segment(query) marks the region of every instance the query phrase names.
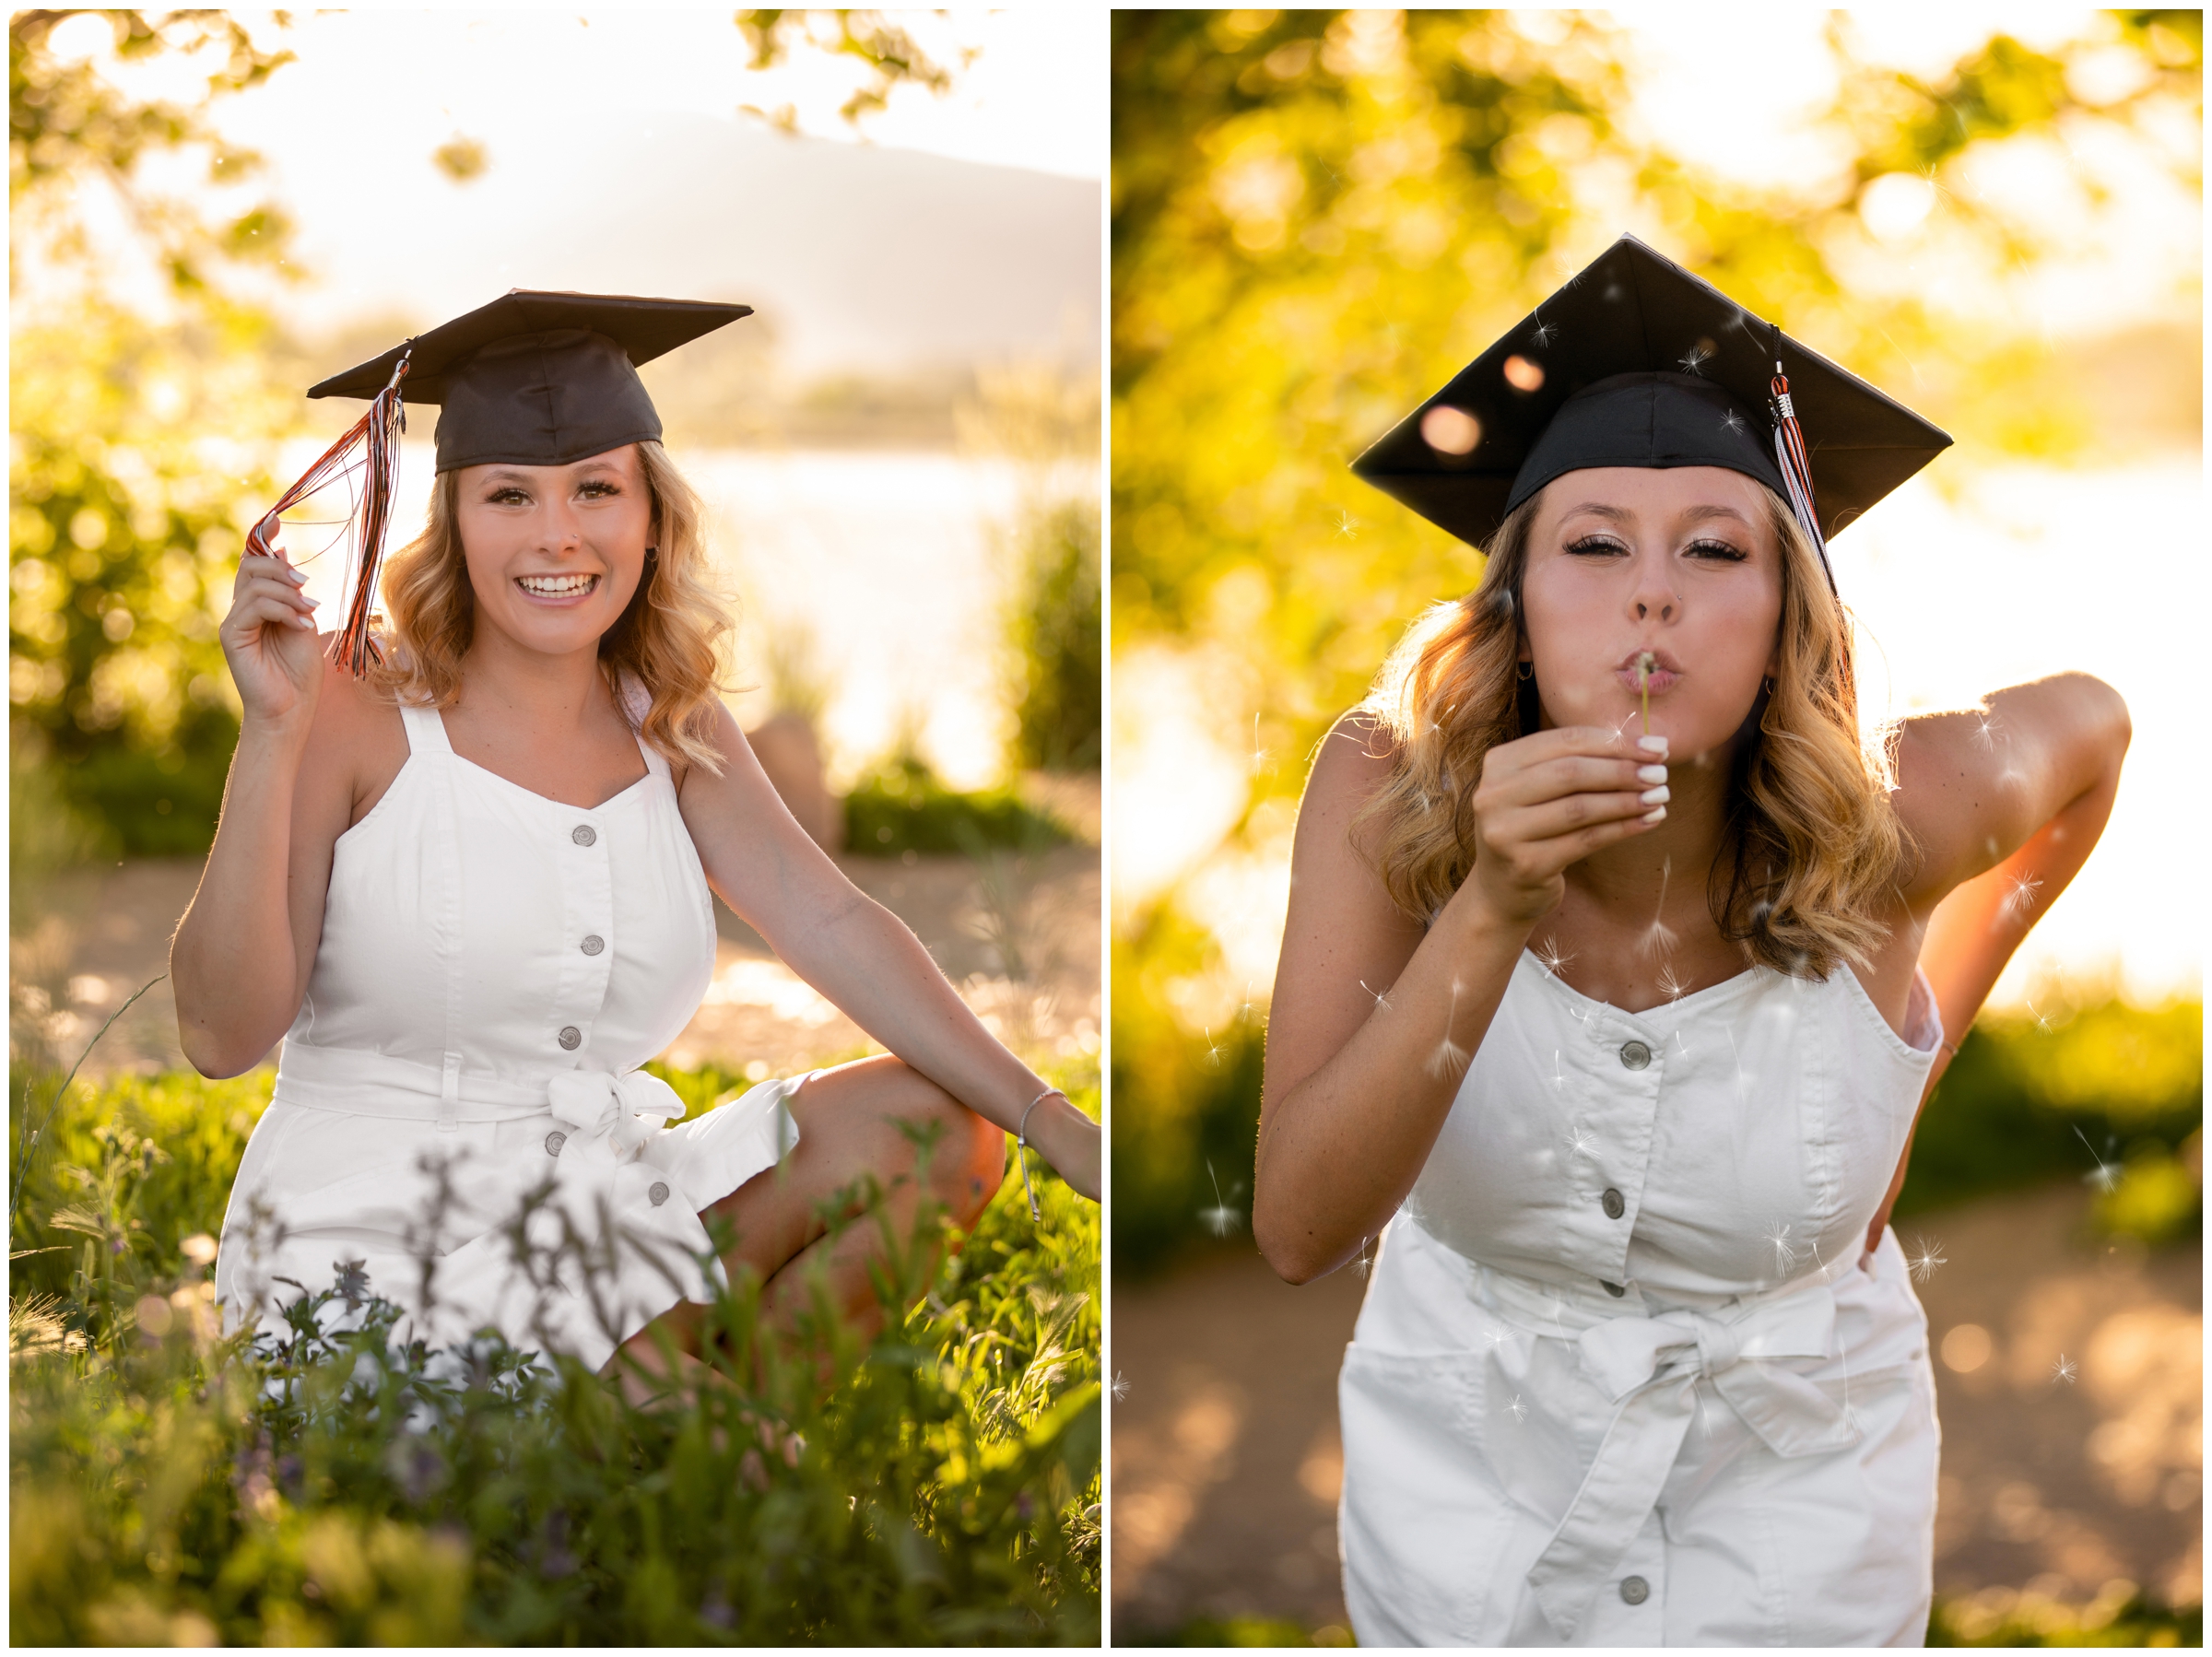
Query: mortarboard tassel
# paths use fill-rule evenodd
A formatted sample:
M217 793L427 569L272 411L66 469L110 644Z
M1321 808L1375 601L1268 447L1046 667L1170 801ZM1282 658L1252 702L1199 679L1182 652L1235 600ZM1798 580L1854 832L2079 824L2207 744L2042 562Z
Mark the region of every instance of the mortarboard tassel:
M247 555L284 558L272 543L283 512L352 470L356 447L362 449L363 488L347 523L356 532L345 585L349 593L344 624L328 645L328 655L358 677L365 676L370 662L382 659L370 630L378 574L397 479L398 440L406 426L399 386L408 370L408 355L404 352L384 389L374 397L369 410L302 475L247 535Z
M1818 554L1833 593L1837 589L1815 508L1808 455L1794 411L1788 382L1779 354L1779 334L1777 330L1775 370L1770 384L1775 425L1773 438L1778 465L1784 481L1794 515Z

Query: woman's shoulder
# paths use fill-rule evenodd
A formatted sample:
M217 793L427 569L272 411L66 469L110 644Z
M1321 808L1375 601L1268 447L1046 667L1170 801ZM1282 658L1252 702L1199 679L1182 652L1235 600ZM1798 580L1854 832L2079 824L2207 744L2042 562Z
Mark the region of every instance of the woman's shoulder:
M385 792L406 763L411 747L397 698L372 679L359 678L338 663L327 662L302 778L346 799L347 825L359 821Z

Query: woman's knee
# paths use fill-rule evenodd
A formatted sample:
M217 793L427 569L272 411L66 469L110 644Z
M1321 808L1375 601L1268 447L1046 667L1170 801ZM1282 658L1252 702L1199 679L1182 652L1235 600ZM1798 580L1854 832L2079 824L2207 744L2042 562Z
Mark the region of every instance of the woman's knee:
M973 1113L940 1087L894 1057L883 1056L847 1067L856 1089L851 1103L876 1121L869 1125L885 1136L872 1160L880 1158L877 1173L887 1186L903 1173L924 1171L931 1193L963 1228L971 1226L999 1188L1006 1167L1005 1132ZM827 1099L808 1099L809 1087L794 1097L793 1103L805 1146L809 1107L828 1103Z

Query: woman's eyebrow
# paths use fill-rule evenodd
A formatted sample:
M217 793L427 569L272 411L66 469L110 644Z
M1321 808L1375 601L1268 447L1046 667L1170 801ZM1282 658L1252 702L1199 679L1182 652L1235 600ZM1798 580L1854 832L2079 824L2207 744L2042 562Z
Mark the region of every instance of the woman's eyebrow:
M1705 504L1688 509L1683 515L1686 522L1701 522L1716 518L1732 519L1748 528L1753 527L1749 519L1735 507L1723 504Z

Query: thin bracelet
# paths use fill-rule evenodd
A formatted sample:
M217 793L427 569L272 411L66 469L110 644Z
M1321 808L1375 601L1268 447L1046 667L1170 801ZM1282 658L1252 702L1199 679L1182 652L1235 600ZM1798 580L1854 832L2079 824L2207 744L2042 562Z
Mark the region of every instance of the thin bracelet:
M1067 1099L1063 1090L1053 1087L1041 1092L1030 1101L1021 1116L1017 1135L1018 1163L1021 1170L1027 1198L1033 1223L1041 1222L1041 1211L1031 1185L1026 1158L1027 1148L1026 1125L1031 1112L1044 1099L1056 1096Z

